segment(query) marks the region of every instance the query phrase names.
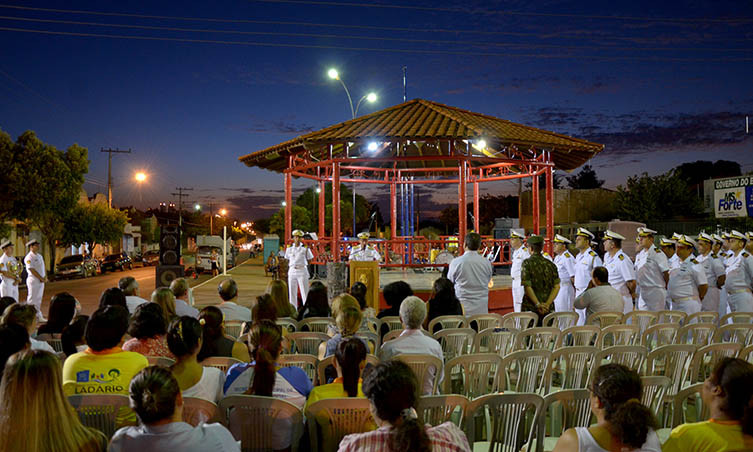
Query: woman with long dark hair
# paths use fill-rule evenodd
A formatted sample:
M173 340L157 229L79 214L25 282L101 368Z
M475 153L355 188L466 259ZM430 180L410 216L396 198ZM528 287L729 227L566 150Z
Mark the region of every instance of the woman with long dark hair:
M406 452L430 452L434 450L471 452L471 448L465 435L454 423L447 422L435 427L427 427L418 420L415 408L417 402L419 386L414 373L408 365L398 360L393 359L379 364L366 376L363 385L363 390L371 405L371 411L379 428L374 431L348 435L344 437L339 446L339 452L373 451Z
M651 410L641 403L642 385L638 372L619 364L605 364L596 369L591 388L591 410L597 418L597 423L590 427L577 427L566 430L557 442L553 452L577 451L582 452L627 451L637 450L648 452L658 452L662 450L659 439L655 431L658 426Z
M699 452L704 451L753 451L753 364L737 358L723 358L716 366L711 375L704 382L702 393L703 404L710 408L711 420L681 425L672 430L670 437L663 446L663 451Z
M214 356L227 357L232 357L244 361L249 361L248 350L244 344L225 337L224 332L224 324L222 311L214 306L207 306L200 311L199 316L199 323L202 327L203 331L203 339L198 356L198 362L202 362L205 358Z
M90 316L84 315L78 315L73 320L70 325L66 326L61 333L61 339L63 351L67 357L79 352L82 352L88 348L85 338L85 329Z
M200 398L217 404L222 397L225 375L220 369L199 364L197 358L202 342L202 329L198 320L190 316L182 316L171 323L167 336L167 344L171 353L177 358L176 363L170 368L180 387L184 397L191 397Z
M366 357L368 349L360 339L353 337L341 340L336 349L335 354L334 366L337 376L331 384L324 384L314 387L309 396L307 402L308 405L322 399L344 397L365 397L362 391L362 386L361 375L366 364Z
M426 329L430 321L437 317L447 315L463 315L462 305L456 295L453 282L446 278L438 278L433 284L431 296L428 302L428 311L424 326ZM436 325L431 333L441 330L441 325Z
M127 341L123 344L123 350L137 352L145 356L159 356L174 359L176 358L169 350L166 338L167 330L167 323L163 313L162 307L155 303L145 303L137 306L129 324L128 333L132 338Z
M320 281L313 281L310 285L309 291L305 302L298 311L297 320L300 321L305 318L314 317L328 317L330 314L330 309L328 301L328 290L326 285Z
M48 311L48 318L47 322L38 328L37 335L50 334L58 334L62 333L63 329L70 324L76 314L77 299L67 292L61 292L52 297Z

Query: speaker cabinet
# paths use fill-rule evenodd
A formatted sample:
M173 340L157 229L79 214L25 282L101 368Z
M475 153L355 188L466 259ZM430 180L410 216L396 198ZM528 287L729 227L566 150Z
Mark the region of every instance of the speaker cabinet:
M168 287L173 280L184 276L184 267L180 265L158 265L155 270L155 284L156 288L164 287Z
M161 228L160 241L160 254L159 261L160 265L171 266L180 264L181 247L180 234L180 228L175 225L166 225Z

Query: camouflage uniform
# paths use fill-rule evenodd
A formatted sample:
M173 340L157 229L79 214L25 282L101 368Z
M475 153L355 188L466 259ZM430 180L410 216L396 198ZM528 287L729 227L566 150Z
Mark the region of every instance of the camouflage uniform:
M551 292L555 285L559 283L558 271L556 265L544 257L540 254L532 254L529 258L524 261L522 265L521 279L523 287L531 287L536 295L540 303L545 303L548 299ZM521 308L522 311L530 311L539 314L539 326L546 314L554 311L554 304L553 302L545 312L540 312L536 307L535 303L525 293Z

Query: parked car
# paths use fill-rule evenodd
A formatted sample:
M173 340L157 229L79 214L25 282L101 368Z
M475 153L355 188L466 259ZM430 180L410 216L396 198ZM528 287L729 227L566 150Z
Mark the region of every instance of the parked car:
M131 269L133 268L133 263L130 257L125 253L118 253L114 254L111 254L105 257L100 266L101 272L120 270L122 271L126 269L126 268Z
M142 260L143 266L155 266L159 264L159 251L153 250L155 251L146 251L142 256Z
M55 272L55 279L64 279L76 277L84 278L95 275L97 272L97 265L93 260L80 254L63 257L60 262L56 265Z

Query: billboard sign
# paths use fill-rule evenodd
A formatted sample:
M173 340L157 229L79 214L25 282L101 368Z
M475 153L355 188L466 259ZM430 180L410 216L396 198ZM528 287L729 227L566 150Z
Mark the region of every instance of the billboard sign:
M714 180L714 209L716 218L727 218L753 216L753 177L747 176Z

